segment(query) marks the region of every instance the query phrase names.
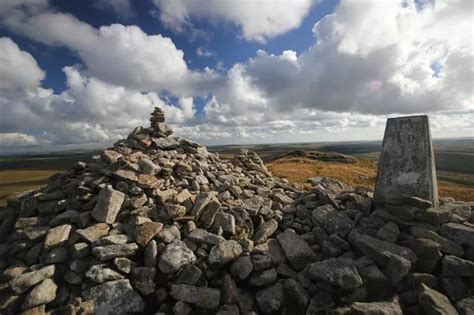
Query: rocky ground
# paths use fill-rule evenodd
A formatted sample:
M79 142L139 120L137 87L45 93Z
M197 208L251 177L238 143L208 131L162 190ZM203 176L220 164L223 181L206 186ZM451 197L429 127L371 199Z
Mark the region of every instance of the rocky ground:
M172 136L172 129L158 117L152 123L154 128L137 128L124 140L118 142L88 164L78 163L72 169L52 177L47 185L37 191L25 194L0 211L0 314L113 314L136 313L190 314L195 313L222 314L474 314L474 225L473 204L444 199L439 209L433 209L428 201L410 197L393 200L385 209L373 209L371 192L361 188L352 188L335 180L320 178L309 191L271 176L258 155L244 151L232 160L222 160L196 143Z
M326 152L316 151L297 150L290 152L279 157L278 159L283 158L306 158L319 161L330 162L342 163L351 164L357 163L357 159L351 156L335 152Z

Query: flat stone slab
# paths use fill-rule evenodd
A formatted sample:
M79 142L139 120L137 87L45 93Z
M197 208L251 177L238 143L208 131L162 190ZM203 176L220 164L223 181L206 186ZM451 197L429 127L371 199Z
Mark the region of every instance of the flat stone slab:
M428 116L424 115L422 116L414 116L391 118L387 121L383 142L383 146L379 161L379 165L374 197L374 201L377 206L382 206L389 202L390 200L406 196L411 196L421 198L430 201L434 207L438 207L438 198L435 166L433 149L429 127Z
M306 242L297 234L291 229L288 229L281 233L277 236L277 240L278 240L284 252L286 257L290 262L295 269L298 270L302 269L310 263L314 262L317 258L316 255Z

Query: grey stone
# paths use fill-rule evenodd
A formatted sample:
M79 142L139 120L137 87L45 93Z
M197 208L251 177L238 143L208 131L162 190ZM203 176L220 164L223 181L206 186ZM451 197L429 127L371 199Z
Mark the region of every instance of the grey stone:
M430 201L434 207L438 207L438 196L435 165L429 125L428 116L411 116L407 117L388 118L384 138L382 152L379 159L379 164L374 197L374 201L376 205L384 205L387 201L387 199L408 196L412 196L421 198Z
M166 218L169 219L174 219L182 217L186 215L186 207L177 204L167 203L166 205L165 203L164 209L166 212Z
M94 247L92 250L92 254L93 254L101 260L103 261L112 259L118 257L126 257L133 256L137 252L139 247L134 243L130 243L128 244L124 244L110 245Z
M68 223L70 222L72 217L74 217L79 214L79 212L75 210L68 210L64 212L59 214L50 221L49 223L51 226L55 226L63 224Z
M225 274L225 275L222 281L221 296L221 304L231 304L238 303L239 301L239 292L236 285L235 281L232 278L230 274Z
M329 293L322 291L320 291L315 295L311 299L306 312L307 315L325 314L326 313L334 308L334 301L332 297Z
M172 284L170 294L174 299L187 303L194 304L198 307L206 309L214 309L218 307L220 302L220 291L217 289L206 287L200 287L182 284Z
M55 269L55 265L49 265L37 270L25 273L13 279L9 282L10 288L16 293L22 293L31 287L37 284L46 279L50 278L54 275Z
M191 210L191 215L194 216L194 219L197 220L199 219L204 209L215 196L215 193L207 192L206 192L199 194L196 198L192 211Z
M202 270L197 267L193 265L185 265L180 271L177 278L176 279L176 283L178 284L182 284L195 285L198 283L202 276Z
M91 213L91 214L97 221L110 224L114 223L117 215L121 207L125 197L125 194L119 191L115 190L109 184L100 191L98 198L97 203Z
M99 239L93 243L93 247L99 246L110 245L125 244L129 242L130 240L128 236L124 234L115 234L117 235L112 235L103 237Z
M256 296L257 305L264 314L269 314L277 312L281 308L283 301L284 294L283 287L280 283L276 283L276 284L258 292Z
M284 284L285 294L285 303L287 303L286 309L294 310L295 313L305 313L305 312L310 300L310 296L306 290L297 280L293 279L287 279Z
M386 241L391 243L395 243L400 233L399 227L394 223L392 222L388 222L377 231L377 238L382 239L380 240Z
M52 249L44 255L43 260L43 262L49 264L53 264L67 261L68 257L69 258L70 254L69 250L65 247L57 247Z
M166 226L157 234L157 238L158 238L167 244L176 239L180 239L181 236L180 233L179 229L174 225L170 226Z
M234 260L241 255L243 251L241 246L238 242L233 240L228 240L230 241L225 241L218 244L213 247L210 252L208 259L211 264L223 265L228 263Z
M252 258L253 269L256 271L258 271L271 268L272 266L272 261L271 257L264 255L253 255Z
M351 314L360 315L404 315L400 305L396 300L391 302L372 302L370 303L356 302L350 305L351 310Z
M384 266L388 264L389 256L396 255L402 257L408 260L412 264L416 263L417 256L411 249L377 239L372 237L368 235L363 235L353 234L353 237L349 236L349 238L355 247L361 251L367 256L375 260L379 264Z
M133 264L131 260L127 258L123 257L118 257L113 259L113 262L117 269L123 273L127 274L130 273L131 269Z
M192 251L187 247L185 243L179 240L175 240L167 245L165 251L161 255L159 261L159 267L160 271L166 274L174 273L178 271L182 267L187 264L193 263L196 261L196 257Z
M212 225L214 221L216 215L219 210L220 210L221 206L220 202L215 198L210 202L209 202L202 212L201 217L200 215L199 221L202 222L203 226L206 228L210 228Z
M173 314L176 315L187 315L192 313L192 307L187 304L181 301L178 301L173 307Z
M84 229L80 229L76 230L76 233L82 237L85 240L91 243L95 242L96 241L100 238L107 235L109 231L110 227L107 224L103 223L99 223L94 225L93 225Z
M465 224L453 223L442 224L440 231L440 235L461 245L470 246L474 243L474 226Z
M442 267L443 275L448 276L470 277L474 277L474 262L457 257L456 256L448 255L443 258L442 263Z
M462 246L439 235L435 232L431 230L425 228L419 227L411 227L411 233L414 237L419 238L429 239L441 245L440 250L444 253L457 256L464 256L464 251Z
M268 269L263 271L255 272L253 272L248 281L249 285L254 286L267 286L276 282L277 280L278 275L275 269L273 267L272 269Z
M278 223L275 219L271 219L262 224L262 225L257 231L254 235L253 240L255 244L260 244L265 242L278 228Z
M474 314L474 296L468 298L466 298L459 301L456 305L457 310L459 311L459 315L465 315Z
M306 242L297 234L291 229L288 229L283 232L277 235L277 239L281 246L288 260L296 270L300 270L310 263L316 261L316 255Z
M212 228L214 230L221 228L222 228L223 232L228 234L233 235L236 233L236 225L234 216L232 214L223 212L217 212L214 221Z
M160 169L154 162L149 159L141 159L138 163L140 170L143 174L152 175L156 175L160 170Z
M422 307L426 314L458 314L456 310L451 303L447 297L441 293L421 283L420 294L419 292L418 302Z
M155 240L151 240L147 245L145 249L145 259L144 257L145 262L145 266L149 267L156 266L157 262L158 250L157 243Z
M138 267L132 269L131 276L131 282L134 288L140 292L144 296L148 295L154 292L155 288L155 282L156 268L152 267Z
M112 315L117 314L125 314L133 312L140 312L144 311L145 305L144 301L136 291L134 291L128 280L117 280L115 281L106 282L100 285L91 288L83 292L83 296L86 300L90 300L94 305L94 312L98 314L108 314Z
M255 254L261 254L266 255L271 257L274 265L278 265L285 262L286 261L285 254L278 240L274 239L269 239L266 243L260 244L254 247L253 252Z
M69 239L69 235L72 227L68 224L64 224L66 225L61 225L56 227L49 230L46 236L46 238L44 242L44 249L47 250L53 247L62 245Z
M411 267L411 262L406 259L400 256L396 255L391 255L385 270L385 273L390 280L393 286L395 286L399 283L401 279L407 275Z
M102 265L97 265L91 266L85 275L87 278L97 283L102 283L108 281L118 280L123 279L123 276L119 273L109 268L104 264L100 264Z
M43 304L47 304L51 302L56 298L56 294L57 286L54 281L48 278L44 280L33 288L26 296L22 306L23 310L32 308Z
M135 234L135 239L136 243L143 247L145 247L151 239L152 240L163 228L163 224L159 222L144 222L144 223L136 227Z
M211 245L215 245L225 241L225 240L226 239L221 236L211 233L203 229L194 229L188 236L189 239L195 242L199 243L203 243Z
M153 141L158 149L165 150L173 150L179 147L179 139L176 137L168 137L166 138L154 138Z
M234 278L238 281L245 280L250 274L253 270L253 265L249 256L242 256L232 263L231 268L230 266L230 271Z
M101 152L101 156L103 160L111 164L116 163L122 156L122 154L112 150L104 150Z
M362 280L353 262L348 260L332 258L330 259L313 263L307 266L305 273L314 280L323 281L332 285L334 285L346 290L354 290L363 284Z

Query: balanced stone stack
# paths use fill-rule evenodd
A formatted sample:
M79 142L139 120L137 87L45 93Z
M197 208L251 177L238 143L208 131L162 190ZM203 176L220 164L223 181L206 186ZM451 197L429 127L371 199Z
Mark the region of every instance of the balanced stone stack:
M150 120L151 126L151 128L156 129L158 128L159 124L159 123L163 123L165 122L165 118L164 113L159 107L155 107L153 113L152 111Z
M472 314L474 310L474 219L471 203L441 199L439 220L425 221L396 216L384 208L374 209L371 191L363 188L354 188L329 178L312 179L313 187L307 191L284 180L272 177L257 154L244 150L231 160L220 159L198 143L164 134L166 127L156 125L152 128L137 128L125 139L104 151L89 164L80 162L69 170L51 177L47 185L11 201L0 212L0 314L123 314L127 313L170 314ZM428 205L429 201L417 198L405 200L407 204Z

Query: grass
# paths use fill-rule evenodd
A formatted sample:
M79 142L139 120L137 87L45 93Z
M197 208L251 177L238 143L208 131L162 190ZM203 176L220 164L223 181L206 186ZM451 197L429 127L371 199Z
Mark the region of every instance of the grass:
M361 159L355 164L344 164L340 163L316 161L302 158L290 158L277 160L267 165L274 176L286 178L292 182L303 184L307 184L307 179L311 177L321 176L335 178L353 186L361 186L373 189L375 183L377 170L376 164L372 160ZM452 197L457 200L470 201L474 201L474 186L467 186L443 180L441 175L438 179L438 189L440 197Z
M4 206L9 198L13 197L17 194L26 191L38 188L46 183L48 177L58 172L57 170L0 170L0 206Z

